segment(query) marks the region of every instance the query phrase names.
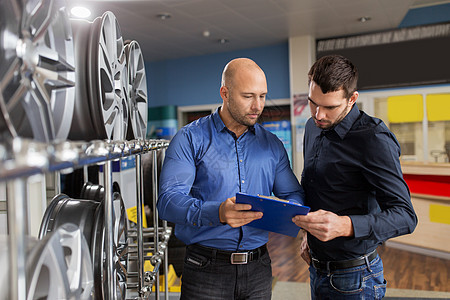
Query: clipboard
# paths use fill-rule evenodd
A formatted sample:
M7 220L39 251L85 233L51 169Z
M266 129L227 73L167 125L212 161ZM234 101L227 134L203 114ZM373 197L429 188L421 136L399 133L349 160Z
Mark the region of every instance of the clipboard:
M310 211L310 207L302 205L294 201L280 199L276 197L270 196L256 195L256 196L243 193L236 193L236 203L247 204L253 205L251 211L258 211L263 212L263 217L260 219L252 221L246 225L253 227L290 236L295 237L297 236L300 229L296 224L292 222L292 218L297 215L305 215Z

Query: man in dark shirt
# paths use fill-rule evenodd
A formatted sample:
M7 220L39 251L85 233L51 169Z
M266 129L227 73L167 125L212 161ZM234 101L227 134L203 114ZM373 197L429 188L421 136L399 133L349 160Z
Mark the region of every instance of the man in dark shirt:
M305 216L296 216L292 220L307 232L301 246L302 256L309 265L312 299L380 299L384 296L386 285L383 274L383 264L376 251L377 246L388 239L397 236L412 233L417 223L417 218L411 203L408 187L403 179L399 158L400 154L400 147L394 135L381 120L370 116L359 110L355 103L359 95L356 90L358 75L356 67L346 58L336 55L321 57L309 70L309 104L311 111L311 117L306 124L304 140L304 166L301 183L306 195L305 204L311 207L311 213Z

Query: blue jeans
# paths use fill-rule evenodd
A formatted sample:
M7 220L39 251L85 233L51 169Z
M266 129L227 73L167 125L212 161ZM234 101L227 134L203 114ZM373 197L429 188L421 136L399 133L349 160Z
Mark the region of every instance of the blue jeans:
M198 300L202 299L215 300L224 299L222 300L258 299L271 300L272 278L271 260L267 252L257 260L249 262L248 264L234 265L229 262L208 258L191 251L187 248L182 276L181 299Z
M368 299L382 299L386 291L386 281L383 275L383 266L381 258L377 255L369 264L369 269L366 264L361 266L333 271L329 274L318 270L311 264L309 268L310 274L311 297L313 300L318 299Z

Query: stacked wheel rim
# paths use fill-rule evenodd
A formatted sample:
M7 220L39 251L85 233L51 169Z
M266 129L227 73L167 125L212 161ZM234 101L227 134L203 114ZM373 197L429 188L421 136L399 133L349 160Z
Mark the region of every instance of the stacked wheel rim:
M106 282L105 272L107 271L105 256L105 251L109 246L105 244L105 226L107 226L104 216L104 200L72 199L66 195L62 194L55 196L47 208L43 218L39 234L40 238L44 238L53 232L58 228L68 223L74 224L78 227L85 237L89 247L92 259L95 297L103 300L108 292L108 286L114 283L116 294L109 297L116 299L125 299L128 273L128 235L125 206L119 193L115 192L113 195L114 217L113 222L113 241L114 265L113 267L115 282L113 283ZM103 195L99 197L103 199Z
M82 140L104 139L111 140L124 140L126 136L128 123L128 91L126 59L123 40L118 22L112 12L105 12L102 17L96 18L92 23L80 20L70 20L74 32L77 73L77 87L74 118L72 122L72 129L68 138Z
M116 293L115 299L125 299L126 295L128 271L128 235L125 206L119 193L113 193L114 214L113 227L113 255L114 265L113 270L116 281L112 283L106 281L106 275L107 269L105 255L106 257L105 232L105 223L103 211L103 201L96 213L96 222L93 229L92 249L92 253L94 270L94 279L96 283L95 290L96 295L100 295L100 299L104 299L109 289L109 285L114 284Z
M3 113L8 121L9 129L14 134L44 142L48 142L56 139L65 140L69 134L74 104L75 82L74 44L68 17L64 9L64 0L29 1L25 4L19 1L2 1L2 9L0 13L0 33L2 44L0 51L0 91L3 97L1 108Z
M127 59L128 73L128 88L129 110L130 115L128 127L127 139L145 139L146 135L148 114L147 93L147 87L145 65L141 49L137 41L132 41L125 45L125 50Z
M26 264L27 299L91 299L94 285L93 274L93 268L88 246L84 236L80 229L73 224L66 223L56 229L47 235L41 241L31 237L27 238ZM7 256L8 258L8 249L0 246L0 263L4 266L8 267ZM0 285L3 295L8 295L9 286L7 285L8 279L0 277ZM3 272L6 276L11 273L7 271ZM8 247L7 243L3 244Z

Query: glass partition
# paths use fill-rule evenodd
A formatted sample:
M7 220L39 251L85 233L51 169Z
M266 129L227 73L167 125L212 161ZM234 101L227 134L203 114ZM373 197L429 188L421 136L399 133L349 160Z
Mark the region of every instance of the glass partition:
M410 161L436 163L450 163L450 87L448 86L433 88L425 88L394 90L390 90L375 92L362 92L358 106L366 107L365 111L374 116L383 120L390 129L395 135L401 146L401 155L400 159L403 161Z

